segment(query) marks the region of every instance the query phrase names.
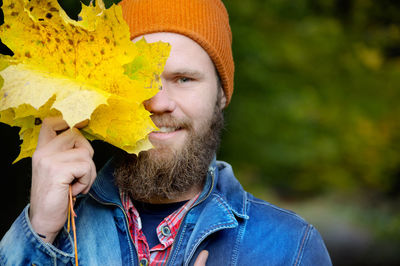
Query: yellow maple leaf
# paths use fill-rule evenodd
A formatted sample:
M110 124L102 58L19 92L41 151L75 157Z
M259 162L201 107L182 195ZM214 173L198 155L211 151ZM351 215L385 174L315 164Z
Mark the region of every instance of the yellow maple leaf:
M20 136L23 141L20 154L16 160L31 156L35 150L41 121L44 117L61 115L70 127L89 118L89 125L82 130L89 139L98 139L106 141L130 153L135 153L152 147L146 136L156 128L150 118L150 113L143 108L143 101L154 96L161 85L159 78L161 74L170 50L169 44L161 43L148 44L143 40L133 44L130 40L129 29L122 16L121 6L114 5L106 10L102 1L87 6L83 5L78 21L70 19L55 0L3 0L4 24L0 26L0 39L14 52L13 56L0 55L0 122L15 126L21 127Z

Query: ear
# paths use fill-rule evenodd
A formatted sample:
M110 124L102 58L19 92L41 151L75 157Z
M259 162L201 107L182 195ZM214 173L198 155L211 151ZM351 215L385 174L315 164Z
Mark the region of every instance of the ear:
M220 95L219 99L220 103L219 101L219 107L220 105L221 109L224 109L226 107L227 99L225 95L225 93L222 87L220 87L219 90L219 95Z

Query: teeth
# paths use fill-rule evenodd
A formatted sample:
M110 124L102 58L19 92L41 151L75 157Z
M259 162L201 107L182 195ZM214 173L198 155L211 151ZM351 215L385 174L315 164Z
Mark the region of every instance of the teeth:
M158 131L155 132L166 133L172 132L176 130L176 128L172 127L160 127Z

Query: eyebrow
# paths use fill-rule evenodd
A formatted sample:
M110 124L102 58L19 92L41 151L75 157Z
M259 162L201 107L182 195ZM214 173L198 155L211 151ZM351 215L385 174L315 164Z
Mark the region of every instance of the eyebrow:
M192 77L201 78L205 75L199 71L195 70L185 69L180 69L173 71L167 74L177 76L188 76Z

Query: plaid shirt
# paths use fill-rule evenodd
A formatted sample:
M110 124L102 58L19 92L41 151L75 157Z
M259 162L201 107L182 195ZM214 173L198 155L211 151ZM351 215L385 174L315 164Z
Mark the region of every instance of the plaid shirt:
M140 217L130 198L126 193L120 192L122 204L128 216L129 228L134 244L136 247L138 252L139 260L141 266L160 266L165 265L172 248L172 245L177 234L181 223L186 213L193 205L198 198L199 194L185 204L180 208L165 218L157 227L157 234L160 244L157 245L150 249L149 248L146 238L142 230L142 226Z

